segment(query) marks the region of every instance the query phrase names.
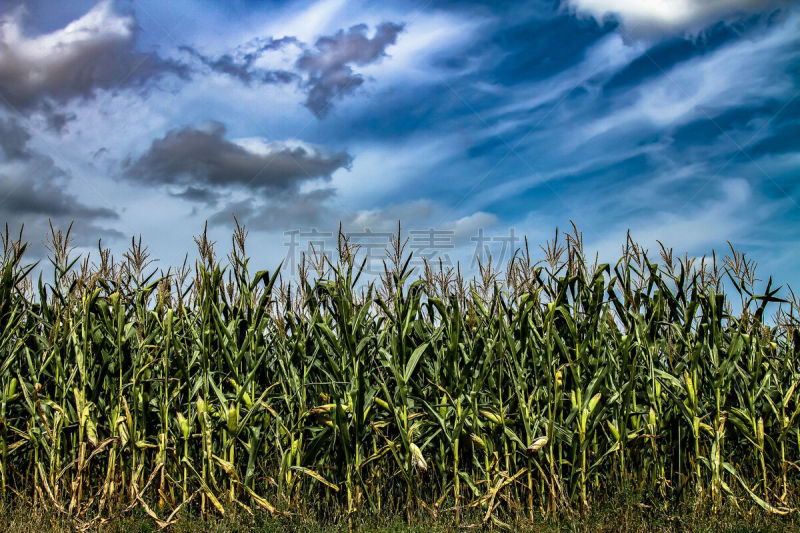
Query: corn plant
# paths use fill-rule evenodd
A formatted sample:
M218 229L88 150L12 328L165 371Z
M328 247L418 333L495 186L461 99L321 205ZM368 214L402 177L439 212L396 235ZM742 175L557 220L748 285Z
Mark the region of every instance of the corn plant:
M796 510L800 446L799 300L791 293L755 278L755 264L733 249L727 258L676 258L664 246L655 257L628 238L619 261L612 264L587 263L578 230L543 245L543 261L535 261L526 242L501 273L491 262L481 263L477 278L465 281L458 266L418 269L398 230L387 253L384 275L370 279L360 252L340 231L338 257L304 257L296 274L252 269L246 254L246 229L237 223L228 260L220 261L205 231L196 239L198 260L177 269L157 270L139 238L118 262L101 246L93 260L74 254L69 232L52 229L48 272L36 279L21 236L4 235L0 280L0 492L4 499L27 499L87 525L140 507L164 528L184 511L226 515L231 509L344 518L355 529L360 514L404 514L410 522L420 513L454 517L479 516L482 524L509 529L514 521L585 512L615 491L644 491L668 502L707 502L719 510L725 501L750 501L770 513L787 514Z

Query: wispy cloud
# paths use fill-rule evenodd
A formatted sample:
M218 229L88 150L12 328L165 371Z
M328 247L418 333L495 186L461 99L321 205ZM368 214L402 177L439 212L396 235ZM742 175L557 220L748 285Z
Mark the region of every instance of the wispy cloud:
M189 45L183 45L178 48L198 60L212 71L231 76L248 85L252 83L269 84L277 84L295 82L299 81L299 77L296 73L285 70L259 68L256 64L266 52L277 51L287 46L299 44L295 37L284 37L277 39L268 37L249 44L245 50L213 57L205 55Z

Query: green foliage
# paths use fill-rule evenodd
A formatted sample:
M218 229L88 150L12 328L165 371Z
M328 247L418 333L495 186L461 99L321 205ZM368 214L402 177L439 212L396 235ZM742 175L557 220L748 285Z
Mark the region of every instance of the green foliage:
M365 281L357 250L341 235L337 261L318 256L300 264L298 284L283 284L277 272L251 272L245 253L245 229L237 227L228 261L219 265L205 233L196 239L201 258L190 268L157 274L140 242L134 241L120 264L101 249L99 265L71 257L69 235L54 231L51 240L53 279L33 284L22 261L25 245L6 236L0 285L0 486L4 499L25 498L86 525L137 507L163 527L191 511L210 517L235 510L284 516L346 517L351 528L359 515L429 514L504 528L520 521L587 513L608 495L629 490L650 492L665 502L702 501L715 509L747 501L774 515L795 511L800 451L797 303L780 300L770 281L759 291L752 264L735 251L724 262L674 258L663 248L658 264L629 239L617 264L589 265L577 230L562 246L557 237L544 248L545 261L534 264L526 245L500 273L488 262L475 280L464 281L459 271L429 265L417 276L398 232L381 279ZM774 321L764 315L769 304L783 306Z

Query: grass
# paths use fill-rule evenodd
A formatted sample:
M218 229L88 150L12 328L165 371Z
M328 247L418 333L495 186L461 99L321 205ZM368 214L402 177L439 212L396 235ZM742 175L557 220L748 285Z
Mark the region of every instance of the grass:
M586 259L580 233L558 234L534 257L527 244L505 265L480 264L479 276L465 280L459 269L425 263L415 269L398 227L380 279L363 280L364 259L342 233L337 258L304 257L291 284L276 271L253 271L246 253L246 228L236 227L228 257L221 261L205 232L196 238L199 260L168 271L155 270L145 246L135 240L119 261L101 247L93 258L74 255L68 232L53 230L49 242L52 279L32 279L24 240L5 234L0 279L0 495L10 510L32 507L31 523L56 517L73 527L241 527L244 516L271 516L262 527L340 527L386 527L399 517L412 527L421 520L427 528L469 526L498 529L553 528L628 530L690 528L791 526L796 515L800 444L799 304L792 292L757 279L754 262L732 249L726 257L678 258L666 247L652 254L628 238L617 262L603 265ZM617 494L638 495L620 502L608 499Z
M608 502L585 517L563 517L558 522L545 518L513 524L514 530L525 533L576 532L598 532L631 533L654 532L735 533L763 533L800 531L800 520L763 513L760 509L744 510L732 507L720 512L691 508L675 509L673 513L654 510L629 501ZM312 519L292 518L276 518L267 513L258 513L254 516L236 513L226 517L204 517L194 514L183 516L169 527L172 533L281 533L286 532L301 533L348 532L348 523L321 523ZM370 516L361 518L355 526L363 533L451 533L468 530L490 530L489 526L480 526L481 516L474 513L464 517L464 527L459 527L449 521L427 517L417 517L413 524L407 524L403 517ZM0 529L9 533L67 533L75 530L74 524L66 517L36 508L17 507L0 511ZM102 525L92 527L93 531L105 533L156 533L160 529L147 514L138 510L126 516L119 516Z

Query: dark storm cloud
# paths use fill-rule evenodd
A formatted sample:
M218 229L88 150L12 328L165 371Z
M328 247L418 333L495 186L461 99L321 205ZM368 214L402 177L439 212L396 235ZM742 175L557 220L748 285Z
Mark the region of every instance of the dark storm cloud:
M28 148L27 144L30 138L30 134L16 121L11 119L0 119L0 148L2 148L4 160L27 160L31 158L32 154Z
M164 138L155 140L147 152L135 161L128 162L124 175L127 179L157 184L187 185L193 187L192 194L196 196L200 189L239 186L253 190L294 191L302 181L318 178L328 178L336 170L349 167L352 158L345 152L333 153L312 145L279 143L269 143L263 152L252 151L225 139L225 126L217 122L211 122L198 127L188 127L169 131Z
M61 103L78 98L91 98L96 90L140 87L149 81L167 74L173 74L185 78L189 75L188 68L180 63L162 58L156 54L139 52L134 49L136 34L136 23L134 17L116 14L110 1L101 1L84 16L53 32L35 36L27 35L22 18L24 13L18 9L0 19L0 101L15 108L26 109L38 107L50 100ZM58 117L52 125L57 128L63 127L63 117Z
M351 27L348 31L341 30L334 35L321 37L316 41L314 49L306 51L297 61L297 68L308 73L309 77L305 85L308 92L306 105L317 117L322 118L330 111L332 100L351 93L364 82L363 77L354 71L351 65L365 65L375 62L385 55L386 48L396 42L398 34L403 30L403 25L389 22L384 22L377 27L374 37L367 38L367 25L361 24Z
M204 188L189 186L184 189L183 191L175 193L171 193L171 196L192 202L199 203L203 203L209 206L215 205L217 203L219 195L213 191Z
M68 123L76 118L75 113L68 113L53 111L49 106L45 107L47 124L49 129L57 133L62 133L65 129Z
M116 213L110 209L90 207L79 202L75 196L65 191L58 181L51 179L37 180L30 175L15 175L0 171L0 212L4 213L8 219L29 215L73 220L76 219L89 220L97 218L117 218Z
M297 40L293 37L285 37L278 39L269 38L258 40L250 44L253 49L245 53L237 54L225 54L218 57L212 57L202 54L194 48L189 46L182 46L178 48L189 54L213 71L233 77L248 85L253 83L272 84L289 83L300 79L296 73L283 70L271 70L254 67L255 62L266 52L279 50L288 45L297 44Z
M0 147L2 151L0 158L0 222L15 228L23 226L34 244L47 234L50 219L58 226L66 227L74 220L73 235L75 243L80 245L94 243L98 237L119 237L119 232L101 227L99 221L117 219L118 215L114 210L104 207L95 207L87 205L68 189L71 182L66 174L49 158L28 147L29 133L16 122L8 119L0 119ZM44 251L41 246L35 244L32 250L33 256L40 256Z

